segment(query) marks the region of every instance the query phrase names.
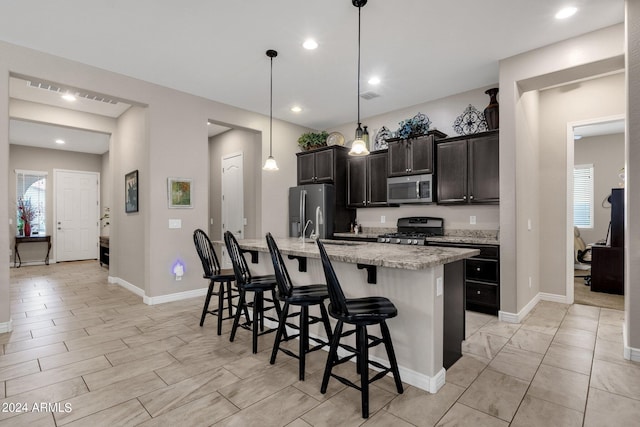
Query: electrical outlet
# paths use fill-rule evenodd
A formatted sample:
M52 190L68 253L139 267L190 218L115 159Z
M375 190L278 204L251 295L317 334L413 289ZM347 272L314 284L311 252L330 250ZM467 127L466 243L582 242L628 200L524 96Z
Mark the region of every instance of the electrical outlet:
M248 223L247 218L243 218L243 225L245 225L245 227Z
M210 225L213 225L213 218L210 218Z
M9 225L12 225L13 223L12 218L9 218Z
M443 293L443 278L441 277L437 277L436 282L436 296L441 296Z
M476 223L476 216L470 216L470 223L471 225L475 225Z
M380 218L380 223L385 223L386 221L386 216L382 215Z

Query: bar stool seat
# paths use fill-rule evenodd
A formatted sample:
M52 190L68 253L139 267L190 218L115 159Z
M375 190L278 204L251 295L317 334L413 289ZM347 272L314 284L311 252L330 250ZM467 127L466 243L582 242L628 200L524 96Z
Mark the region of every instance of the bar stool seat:
M193 234L194 245L201 261L204 272L203 277L210 282L208 288L202 313L199 325L202 327L207 314L217 316L217 335L221 335L222 327L222 320L233 319L233 300L239 297L239 294L232 289L232 284L235 280L235 275L233 269L222 269L219 262L213 246L207 234L202 229L196 229ZM210 301L213 296L218 296L218 302L217 307L213 309L209 309ZM227 314L225 317L225 300L227 307ZM220 284L216 291L216 284Z
M323 244L318 239L317 243L330 295L329 314L338 321L332 335L330 348L326 364L321 387L321 393L325 394L331 377L350 387L357 389L361 392L361 406L363 419L369 417L369 384L383 377L388 373L392 373L398 393L403 394L403 388L389 330L386 321L397 316L397 309L389 299L382 297L370 297L346 299ZM333 368L354 358L356 357L356 370L360 375L360 386L347 379L332 372ZM368 354L369 349L383 343L387 353L390 367L369 359ZM368 334L366 326L379 325L382 337L378 337ZM341 339L355 333L355 347L345 344L340 344ZM350 353L341 359L337 354L338 346ZM369 379L369 365L380 371ZM356 329L343 332L344 323L354 325Z
M230 341L234 342L238 327L252 331L252 352L257 354L258 342L258 337L276 331L276 328L265 328L265 319L278 324L281 310L275 294L276 282L275 275L252 276L241 249L233 234L227 230L224 234L224 239L233 267L236 282L239 292L239 299L230 336ZM270 309L275 309L278 318L266 314ZM247 322L241 324L240 319L242 310L247 318ZM253 302L247 301L247 292L253 292ZM252 321L248 321L248 308L252 308ZM271 298L264 297L265 292L271 293ZM265 302L274 304L265 307Z
M272 235L267 232L266 239L274 268L278 289L277 298L284 303L280 316L278 328L271 356L270 363L274 364L279 351L299 360L299 379L304 381L305 371L306 354L322 348L329 343L319 338L309 336L309 326L322 321L327 337L331 338L331 328L328 315L324 302L330 296L326 284L317 284L294 286L284 263L282 256ZM297 354L290 350L281 346L282 342L286 342L295 339L299 338L299 348ZM309 315L310 306L319 306L320 312L320 317ZM299 306L301 311L292 313L289 312L291 306ZM288 321L296 316L300 318L298 325ZM287 336L287 327L295 332ZM316 344L312 348L309 344L311 340Z

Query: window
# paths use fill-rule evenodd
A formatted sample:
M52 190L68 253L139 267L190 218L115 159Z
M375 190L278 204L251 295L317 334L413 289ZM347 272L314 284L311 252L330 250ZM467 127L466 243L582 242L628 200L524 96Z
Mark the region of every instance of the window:
M46 186L47 172L16 170L16 200L18 204L22 203L30 208L33 212L33 218L30 222L31 230L31 234L42 235L46 234ZM21 211L16 206L16 230L18 236L23 233L24 222L21 217Z
M593 202L594 198L593 190L594 182L594 171L592 163L585 165L574 165L574 226L581 228L594 228L594 206Z

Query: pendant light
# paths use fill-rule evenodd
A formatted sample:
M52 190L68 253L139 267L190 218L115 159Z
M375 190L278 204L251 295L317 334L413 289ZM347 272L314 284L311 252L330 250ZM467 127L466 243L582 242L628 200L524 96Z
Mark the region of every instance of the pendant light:
M270 118L269 141L269 145L270 149L268 158L267 158L263 167L263 170L270 171L275 171L279 170L275 159L272 155L272 132L273 110L273 58L277 56L277 51L271 49L266 51L266 55L270 58L271 63L270 82Z
M358 125L355 134L355 140L353 141L351 149L348 154L354 156L365 156L369 154L366 143L363 139L363 131L360 120L360 45L361 23L361 7L365 6L368 0L352 0L353 5L358 8L358 55L357 78L357 119Z

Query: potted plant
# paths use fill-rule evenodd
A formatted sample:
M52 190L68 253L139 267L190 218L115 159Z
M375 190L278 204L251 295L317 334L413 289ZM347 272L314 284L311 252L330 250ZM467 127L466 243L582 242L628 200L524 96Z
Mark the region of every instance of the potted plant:
M302 150L312 150L321 147L326 146L326 141L329 134L324 131L320 132L308 132L301 135L298 139L298 144Z

